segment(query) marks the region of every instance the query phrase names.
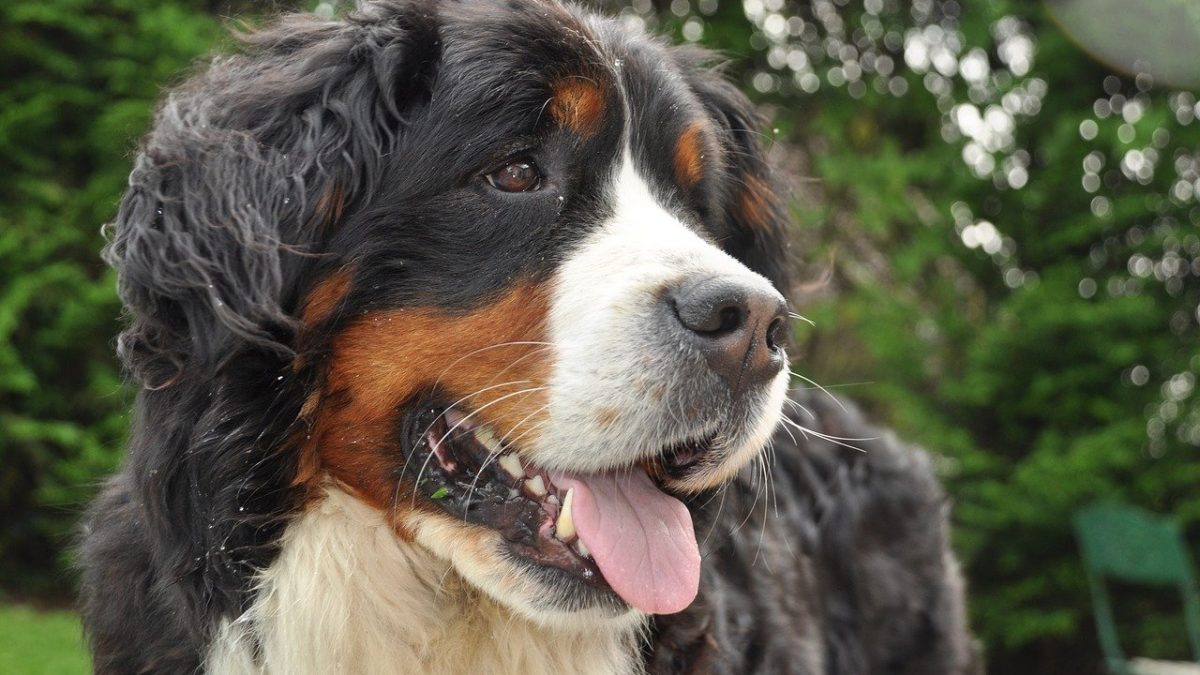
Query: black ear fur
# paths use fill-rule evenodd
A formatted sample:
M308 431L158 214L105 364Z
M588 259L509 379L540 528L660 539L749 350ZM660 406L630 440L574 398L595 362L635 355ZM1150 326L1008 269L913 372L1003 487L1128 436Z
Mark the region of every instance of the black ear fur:
M725 238L723 244L725 250L750 268L766 277L786 296L789 292L791 280L788 252L788 216L774 176L767 162L762 142L765 124L747 97L722 75L719 68L711 65L714 59L710 52L690 47L677 47L674 52L686 74L688 83L717 126L733 188L724 198Z
M129 323L117 347L131 378L139 384L126 465L92 507L85 521L80 557L83 570L82 609L98 672L192 672L199 666L208 630L245 609L254 575L274 558L276 540L301 495L293 484L298 453L287 452L313 375L293 369L300 295L319 269L327 223L368 196L382 169L377 166L404 127L403 115L425 85L422 74L436 62L437 31L433 16L419 3L375 3L343 22L294 15L246 38L245 54L220 59L165 99L137 157L105 257L116 269Z
M348 205L370 190L381 158L402 122L400 106L419 84L412 72L428 65L407 63L414 43L433 41L432 18L414 10L397 14L380 4L346 22L326 22L311 16L289 16L272 29L246 36L250 54L219 59L205 72L166 98L136 160L105 257L120 273L120 293L131 322L119 340L119 352L131 373L149 387L162 387L189 372L209 372L245 345L289 359L296 325L293 319L297 273L312 263L311 253L318 251L325 214L314 213L324 204Z

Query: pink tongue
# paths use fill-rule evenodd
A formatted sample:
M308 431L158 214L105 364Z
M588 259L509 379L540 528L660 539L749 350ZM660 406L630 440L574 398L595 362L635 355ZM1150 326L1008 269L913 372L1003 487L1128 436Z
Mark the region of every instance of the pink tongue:
M659 490L642 470L583 476L581 477L556 476L552 478L561 491L574 487L572 514L576 530L609 585L629 604L647 614L668 614L681 611L693 601L698 591L700 558L690 514L683 503Z

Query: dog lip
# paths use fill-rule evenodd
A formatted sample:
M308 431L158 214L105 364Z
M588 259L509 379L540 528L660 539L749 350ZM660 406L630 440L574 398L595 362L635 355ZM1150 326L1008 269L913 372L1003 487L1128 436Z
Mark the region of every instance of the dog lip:
M706 462L713 450L717 435L714 431L666 446L657 458L657 462L666 476L673 479L681 479Z
M498 532L513 555L529 563L554 568L566 574L555 578L568 578L616 597L577 537L559 538L555 527L565 495L555 486L546 472L520 460L513 447L500 441L492 430L472 413L451 405L432 404L423 406L410 416L404 476L415 483L415 492L454 518Z

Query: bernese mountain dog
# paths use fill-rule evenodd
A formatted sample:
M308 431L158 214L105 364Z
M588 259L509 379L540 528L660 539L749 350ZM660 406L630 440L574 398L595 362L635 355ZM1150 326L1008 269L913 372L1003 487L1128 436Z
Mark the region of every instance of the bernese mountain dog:
M625 23L551 0L378 0L337 19L293 14L247 36L238 54L220 57L166 97L139 151L107 250L129 319L117 348L138 391L126 461L89 510L81 543L82 611L97 673L760 673L853 674L973 672L978 659L965 622L961 578L947 544L946 502L925 455L868 426L854 409L821 391L789 390L786 225L748 101L716 72L711 54L648 37Z

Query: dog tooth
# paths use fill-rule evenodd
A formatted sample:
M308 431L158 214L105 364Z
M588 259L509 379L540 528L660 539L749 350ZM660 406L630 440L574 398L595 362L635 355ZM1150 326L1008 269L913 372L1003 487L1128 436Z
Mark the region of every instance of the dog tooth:
M519 458L514 454L501 455L498 461L501 467L511 476L518 479L524 478L525 473Z
M580 555L586 558L591 558L590 551L584 543L582 539L577 539L575 543L575 548Z
M543 479L540 475L536 475L525 481L526 486L529 488L530 492L536 496L541 497L545 496L547 492Z
M570 539L575 536L575 528L572 514L573 488L567 490L563 503L556 522L556 537L565 541Z
M474 434L476 441L482 445L490 452L494 454L500 454L503 449L500 441L490 427L486 426L481 426L474 429Z
M547 502L554 505L558 505L560 504L559 500L557 496L553 494L549 494L546 498Z

